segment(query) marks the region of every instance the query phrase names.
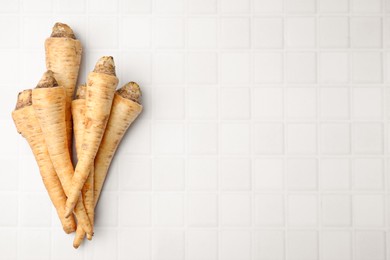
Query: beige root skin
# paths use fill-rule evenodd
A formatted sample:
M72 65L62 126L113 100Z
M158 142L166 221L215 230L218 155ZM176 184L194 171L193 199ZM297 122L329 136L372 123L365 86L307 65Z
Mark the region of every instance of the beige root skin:
M118 78L112 74L115 72L115 66L112 57L102 57L97 63L95 68L97 72L92 72L88 75L86 99L85 120L85 130L79 159L72 179L71 192L66 204L66 215L71 213L77 201L77 197L82 189L88 177L105 130L110 113L115 90L118 83ZM110 71L112 73L104 73ZM103 66L106 68L101 68Z
M114 76L116 76L115 67L114 61L112 56L104 56L100 58L96 64L93 72L98 73L102 73Z
M38 165L43 182L51 200L56 210L65 232L69 234L76 230L76 223L72 214L69 218L65 218L65 210L66 196L62 186L50 159L42 131L32 106L32 90L26 90L18 94L17 105L15 111L12 112L12 116L18 132L24 137L30 146Z
M62 38L67 38L76 39L76 38L72 29L66 24L61 23L57 22L53 27L51 36L49 37Z
M75 99L75 100L80 99L85 99L86 97L86 85L85 83L81 85L77 88Z
M74 171L69 152L66 134L65 121L65 91L62 86L50 86L49 81L53 85L55 80L49 78L53 76L46 72L42 77L41 83L42 81L49 87L43 88L35 88L32 92L32 101L35 114L41 127L48 150L48 153L63 187L64 191L67 196L70 195L72 175ZM79 223L88 234L93 234L92 228L83 204L81 196L76 197L76 204L75 213ZM69 216L65 213L65 217Z

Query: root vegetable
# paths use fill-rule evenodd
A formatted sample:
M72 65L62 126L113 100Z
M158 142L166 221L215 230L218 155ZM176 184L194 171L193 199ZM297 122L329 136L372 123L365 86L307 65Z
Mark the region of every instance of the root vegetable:
M43 75L36 88L32 90L32 105L41 128L47 145L49 155L55 169L60 180L66 195L69 197L72 177L74 171L68 148L65 123L65 109L66 105L65 96L65 91L64 87L58 85L51 71L47 71ZM78 222L86 232L92 235L92 228L83 204L81 196L76 197L77 205L75 209L75 212ZM65 210L65 217L69 216L67 215Z
M71 190L66 203L66 216L70 215L77 201L77 199L84 184L87 179L103 136L110 112L115 89L118 83L118 79L115 74L115 65L112 57L105 56L100 58L96 64L93 72L89 73L88 78L86 95L85 116L85 129L81 149L75 171L72 181Z
M66 233L70 233L76 231L76 224L73 215L67 218L64 217L65 211L66 196L50 159L44 137L32 106L32 90L26 90L18 94L18 97L16 109L11 113L17 130L27 141L34 155L40 170L40 172L43 182L51 200L57 212L57 214L62 224L63 229Z
M142 110L140 103L141 92L139 86L134 82L130 82L115 92L110 117L102 140L97 154L95 159L94 178L94 206L96 206L101 193L103 185L107 175L110 164L119 144L128 128L141 112ZM80 232L77 230L73 244L77 248L81 243L85 234ZM77 143L77 137L76 139L76 145ZM74 124L76 130L76 123L75 125Z
M68 146L71 155L72 149L72 131L71 108L71 104L73 97L80 67L82 48L80 41L77 40L72 30L67 24L57 23L53 27L51 36L45 40L46 64L47 70L53 71L55 79L56 79L59 85L65 87L66 98L65 117Z

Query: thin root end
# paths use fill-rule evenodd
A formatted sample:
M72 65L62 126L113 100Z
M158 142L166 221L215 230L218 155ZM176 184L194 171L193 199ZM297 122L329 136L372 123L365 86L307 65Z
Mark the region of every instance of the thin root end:
M86 97L86 85L85 83L81 85L77 88L75 99L85 99Z
M142 93L139 86L136 82L129 82L116 91L117 93L118 94L124 98L130 99L131 100L135 102L140 104L140 99L142 95Z
M24 90L18 94L17 101L16 105L15 110L17 110L27 106L31 106L32 104L32 90L30 89L26 89L28 90Z
M72 29L66 24L57 22L53 27L51 37L62 38L69 38L76 39L76 38Z
M94 71L96 73L102 73L110 75L116 76L114 59L113 58L112 56L102 56L97 62L95 66Z
M55 78L54 79L54 74L51 70L47 70L42 76L38 84L37 84L36 88L49 88L58 86L58 84Z

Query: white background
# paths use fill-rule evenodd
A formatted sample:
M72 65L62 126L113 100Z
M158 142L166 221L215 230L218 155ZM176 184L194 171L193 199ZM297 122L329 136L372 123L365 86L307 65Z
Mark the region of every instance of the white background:
M390 259L390 235L388 153L390 58L390 1L376 0L69 0L12 1L0 0L0 166L0 259L40 259L229 260L375 260ZM86 242L77 251L72 248L73 235L64 235L42 184L36 164L24 139L16 133L11 117L18 91L34 87L45 69L43 44L55 21L69 23L84 46L80 83L84 81L100 55L114 56L121 85L133 79L142 86L144 111L128 133L114 160L96 215L96 231L92 242Z

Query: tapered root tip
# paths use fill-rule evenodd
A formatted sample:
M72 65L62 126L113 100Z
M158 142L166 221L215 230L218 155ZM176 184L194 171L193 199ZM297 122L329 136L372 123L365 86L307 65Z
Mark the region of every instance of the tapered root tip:
M66 24L61 23L57 22L53 27L51 37L64 38L69 38L76 39L76 38L72 29Z
M86 85L85 83L81 85L77 88L75 99L85 99L86 97Z
M96 73L102 73L110 75L116 76L114 59L113 58L112 56L102 56L97 62L95 66L94 71Z
M39 82L36 87L37 88L49 88L58 86L58 84L56 80L52 71L51 70L47 70L42 76Z
M87 232L87 236L86 234L88 240L91 241L93 236L93 232L92 234L88 233Z
M17 110L27 106L31 106L32 104L32 90L30 89L26 89L28 90L24 90L18 94L17 101L16 105L15 110Z
M74 248L77 249L78 249L81 243L78 243L74 242L73 245Z
M139 86L136 82L129 82L115 92L124 98L129 99L135 102L140 104L140 99L142 95L142 93Z

